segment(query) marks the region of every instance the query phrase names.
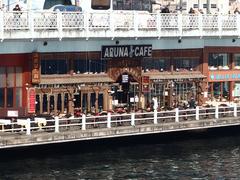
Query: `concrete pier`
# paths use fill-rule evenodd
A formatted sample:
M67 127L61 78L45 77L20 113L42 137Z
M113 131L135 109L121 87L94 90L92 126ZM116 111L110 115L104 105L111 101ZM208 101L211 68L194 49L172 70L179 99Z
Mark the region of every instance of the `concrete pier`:
M217 119L209 119L190 121L171 122L167 123L149 124L144 124L133 126L121 126L109 128L103 128L82 130L81 128L77 129L76 128L72 129L71 128L67 131L56 133L58 132L49 132L45 130L37 131L31 131L31 135L27 135L25 131L16 133L6 132L0 132L0 147L1 149L21 147L39 145L58 143L78 141L83 141L99 139L131 136L144 135L158 133L163 133L194 130L202 130L210 128L223 128L229 126L236 126L240 125L240 117L224 117Z

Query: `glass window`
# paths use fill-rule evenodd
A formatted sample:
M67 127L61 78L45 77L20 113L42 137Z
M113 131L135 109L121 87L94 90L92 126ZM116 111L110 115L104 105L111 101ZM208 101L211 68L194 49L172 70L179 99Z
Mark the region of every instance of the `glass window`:
M50 96L50 103L49 101L50 105L50 112L54 112L55 105L54 96Z
M234 63L235 69L240 69L240 54L234 54Z
M13 107L13 88L7 88L7 107Z
M219 70L224 69L229 69L229 54L220 54L210 53L209 56L209 64L210 68L209 68L210 70L219 69Z
M147 59L143 59L142 64L143 70L147 72L148 71L170 71L170 60L168 59L153 59L145 58Z
M45 93L43 96L43 112L47 112L48 110L48 101L47 96Z
M22 105L22 88L16 88L16 107L21 107Z
M62 110L62 96L63 95L59 94L57 96L57 110L60 111Z
M7 67L7 87L14 87L14 74L15 76L14 71L14 67Z
M0 107L4 107L5 94L4 91L5 89L4 88L0 88Z
M41 74L67 74L67 60L41 60Z
M64 111L67 112L68 108L68 107L69 103L68 105L69 101L69 95L68 94L64 94Z
M40 95L36 95L36 104L35 109L36 107L36 113L40 113Z
M180 70L178 71L185 70L197 70L197 67L199 63L199 60L197 59L187 59L183 58L185 59L174 59L173 63L175 68L175 70Z
M92 9L102 9L106 10L110 8L110 0L92 0L92 1L91 5Z
M221 82L215 82L217 83L213 83L213 94L215 98L219 98L221 94Z
M95 111L95 107L96 109L95 105L96 99L96 93L91 93L90 98L90 102L91 112L94 113Z
M227 99L228 99L229 95L230 95L229 92L229 82L223 82L223 97Z
M17 87L21 87L22 85L22 68L20 67L16 67L16 85Z
M22 67L0 67L0 92L0 107L21 107L22 105Z
M153 97L157 97L157 100L160 106L160 107L165 106L165 97L164 99L165 95L165 85L163 84L153 84L153 88L151 88L151 95L150 99L152 100Z
M6 71L5 67L0 67L0 80L1 78L0 83L0 87L6 87L6 73L5 69Z
M236 97L240 97L240 82L235 82L234 91L234 96Z
M106 60L75 60L74 63L74 72L78 74L89 72L95 73L106 72Z
M116 10L140 10L147 11L151 12L152 8L152 0L113 0L113 9Z
M55 5L61 4L66 5L71 5L71 3L72 5L71 0L45 0L43 9L48 9Z
M98 97L98 103L99 111L101 112L103 109L103 102L104 100L103 95L101 92Z

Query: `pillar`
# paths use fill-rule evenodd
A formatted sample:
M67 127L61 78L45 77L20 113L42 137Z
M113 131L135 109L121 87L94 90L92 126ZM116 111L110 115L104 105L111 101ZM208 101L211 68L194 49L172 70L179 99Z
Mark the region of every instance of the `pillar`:
M68 113L73 115L74 114L74 110L73 97L73 90L71 89L69 94L68 103Z
M108 93L108 89L105 89L103 95L103 109L104 111L108 110L108 101L109 97Z
M58 101L57 94L54 94L54 114L55 116L59 114L58 113L57 107Z
M64 113L64 102L65 94L63 93L61 93L61 102L62 100L61 109L61 113Z
M112 102L113 98L110 94L108 99L109 101L109 105L108 109L110 110L114 109L113 108Z
M173 88L170 84L170 87L168 97L168 102L170 103L168 103L170 107L173 107L173 99L174 101L173 94Z
M50 96L51 95L47 94L47 114L50 114Z
M98 113L99 111L98 102L99 94L99 90L98 90L94 93L96 93L95 108L95 113Z
M81 96L80 100L81 98L80 106L82 113L85 113L83 109L83 94L81 90Z
M90 112L91 110L91 102L90 104L91 100L91 93L89 91L87 94L87 112Z
M39 94L39 98L40 108L40 114L43 114L43 94L41 94L43 93Z
M234 88L235 82L231 81L230 83L229 81L229 101L234 101Z

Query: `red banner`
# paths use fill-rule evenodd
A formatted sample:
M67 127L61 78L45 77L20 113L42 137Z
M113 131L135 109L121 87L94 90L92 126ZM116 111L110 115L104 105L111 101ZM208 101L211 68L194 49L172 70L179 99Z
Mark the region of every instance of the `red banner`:
M36 97L35 99L36 95L35 90L34 88L29 88L28 93L28 113L35 113L35 105Z

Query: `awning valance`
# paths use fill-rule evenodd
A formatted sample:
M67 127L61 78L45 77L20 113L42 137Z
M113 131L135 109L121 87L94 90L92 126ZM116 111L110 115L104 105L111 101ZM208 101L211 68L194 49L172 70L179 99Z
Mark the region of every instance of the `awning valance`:
M203 79L207 77L205 76L204 75L200 73L196 73L182 74L178 73L180 74L163 74L157 73L155 74L151 74L147 75L149 76L149 79L154 80L159 79L164 80L168 80L183 79Z
M75 84L92 83L110 83L114 81L106 74L83 74L81 75L45 75L41 76L41 79L40 84L43 85L43 84L46 85L63 84Z

